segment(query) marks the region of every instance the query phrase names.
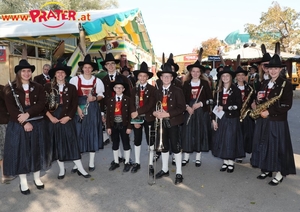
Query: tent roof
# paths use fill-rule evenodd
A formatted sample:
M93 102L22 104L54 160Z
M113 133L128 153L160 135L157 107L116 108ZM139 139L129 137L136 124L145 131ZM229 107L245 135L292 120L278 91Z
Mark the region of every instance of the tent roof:
M34 23L30 20L26 21L7 21L2 17L11 17L12 15L27 16L28 18L28 13L20 14L2 15L0 21L1 28L0 33L0 39L13 40L34 40L38 42L37 40L46 40L52 37L67 38L79 36L79 24L81 23L86 34L86 38L92 42L100 40L106 37L127 35L132 42L146 51L150 52L152 48L151 42L142 17L141 11L137 8L135 9L122 9L100 10L77 12L76 17L79 17L88 13L90 16L90 21L61 21L59 22L62 26L55 28L49 28L44 26L43 23L38 22ZM57 20L49 20L44 24L51 25L59 25Z

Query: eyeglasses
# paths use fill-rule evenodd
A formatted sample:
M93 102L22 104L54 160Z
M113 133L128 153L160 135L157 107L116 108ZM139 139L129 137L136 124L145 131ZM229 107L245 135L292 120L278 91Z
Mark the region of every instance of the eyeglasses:
M104 65L116 65L116 63L114 62L108 62Z

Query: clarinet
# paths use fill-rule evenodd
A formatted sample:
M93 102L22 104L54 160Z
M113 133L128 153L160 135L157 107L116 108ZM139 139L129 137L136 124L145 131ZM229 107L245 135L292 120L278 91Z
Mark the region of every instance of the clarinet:
M14 89L9 79L8 81L9 85L11 89L13 95L17 106L18 106L20 112L23 113L24 113L24 110L20 102L17 94L16 94Z
M17 106L18 106L20 112L24 114L25 113L23 108L20 102L18 97L19 97L15 92L15 91L9 79L8 82L11 89L13 95ZM41 119L44 117L42 116L37 116L39 117L35 117L27 119L26 122L36 120Z

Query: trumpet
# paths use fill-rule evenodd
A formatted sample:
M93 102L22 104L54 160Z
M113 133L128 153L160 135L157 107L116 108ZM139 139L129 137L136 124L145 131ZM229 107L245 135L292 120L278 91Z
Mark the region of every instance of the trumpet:
M159 129L159 142L158 146L156 150L157 151L161 152L164 148L162 138L162 133L163 119L160 119L156 118L155 122L155 126L154 126L156 131L155 132L155 141L156 143L158 132L157 132ZM160 101L159 100L156 104L156 111L161 111L163 110L162 106L162 102Z

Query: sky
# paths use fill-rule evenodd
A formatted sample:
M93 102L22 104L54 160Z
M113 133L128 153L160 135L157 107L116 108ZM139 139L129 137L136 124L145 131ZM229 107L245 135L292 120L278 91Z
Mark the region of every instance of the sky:
M208 1L198 0L118 0L120 8L127 8L131 9L136 8L140 8L155 54L160 57L164 51L165 55L172 53L175 55L191 53L193 49L201 46L201 42L205 41L211 38L217 38L220 40L224 40L228 34L239 29L239 33L244 33L244 25L248 23L259 25L260 18L263 12L267 12L268 8L272 6L272 0L212 0ZM300 4L295 0L277 0L281 8L289 7L300 13Z

